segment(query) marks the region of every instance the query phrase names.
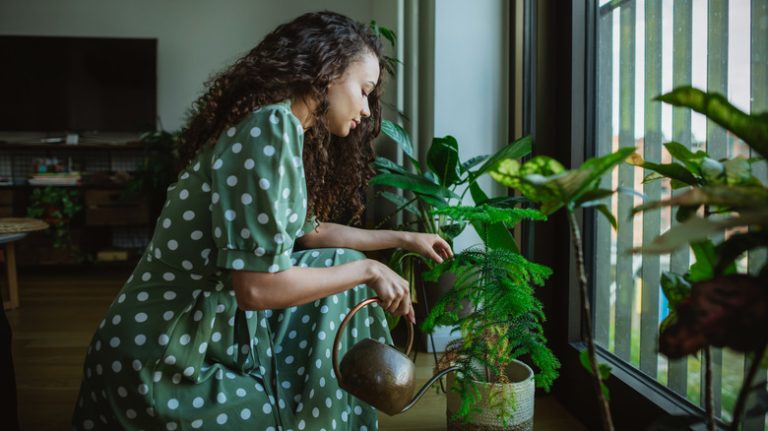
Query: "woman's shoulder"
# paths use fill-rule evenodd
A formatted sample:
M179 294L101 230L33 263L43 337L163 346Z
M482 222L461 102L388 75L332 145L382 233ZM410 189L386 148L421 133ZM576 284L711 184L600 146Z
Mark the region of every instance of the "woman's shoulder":
M300 120L292 113L290 98L286 100L262 106L254 110L251 115L246 115L240 123L241 125L254 124L260 124L274 128L282 128L286 125L280 123L287 122L294 127L300 126Z
M219 138L214 152L219 153L234 145L239 148L248 141L268 141L273 138L288 143L292 141L298 141L298 145L302 145L303 129L299 120L292 112L290 100L265 105L244 116L238 123L225 128Z

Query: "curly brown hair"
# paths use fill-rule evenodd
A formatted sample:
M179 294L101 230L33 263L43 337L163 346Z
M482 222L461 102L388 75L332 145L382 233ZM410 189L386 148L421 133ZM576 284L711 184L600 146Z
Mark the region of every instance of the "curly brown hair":
M186 164L203 148L213 145L225 128L240 121L245 115L259 107L291 98L305 97L316 102L311 128L306 131L304 139L303 156L308 192L308 212L321 221L339 220L341 216L350 216L350 222L358 221L364 210L364 190L374 171L371 166L374 156L372 141L380 133L381 117L381 82L385 66L381 39L368 26L336 13L326 11L306 14L276 28L248 53L206 83L206 91L193 105L186 125L181 131L180 161ZM368 53L378 58L380 67L379 81L368 97L370 116L362 119L362 123L343 138L331 135L325 120L329 106L327 95L329 84L342 77L348 66Z

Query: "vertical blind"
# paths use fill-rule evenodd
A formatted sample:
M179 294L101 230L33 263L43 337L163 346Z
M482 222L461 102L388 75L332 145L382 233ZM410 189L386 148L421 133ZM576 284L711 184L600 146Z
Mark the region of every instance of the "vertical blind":
M689 85L723 94L740 109L752 113L768 111L768 0L601 0L597 6L596 129L595 154L600 155L625 147L635 147L646 161L666 164L673 160L662 144L675 140L693 150L706 150L713 159L749 155L749 148L737 138L699 114L683 108L673 108L651 99L678 86ZM675 213L669 209L645 212L629 220L630 209L643 201L641 197L623 194L612 197L611 208L619 223L619 230L613 230L606 220L598 218L595 239L595 339L601 346L697 405L704 406L703 368L700 356L670 362L657 352L658 327L670 310L659 286L663 270L683 274L695 260L690 250L681 250L667 256L633 255L626 251L649 241L675 224ZM728 350L712 349L714 409L722 419L729 420L748 362L743 355ZM603 186L632 188L643 193L648 200L660 200L674 193L666 180L642 183L645 171L629 165L621 165ZM756 270L767 258L763 252L750 254L740 261L740 271ZM748 418L744 430L768 430L768 417ZM768 181L765 163L753 165L753 171L764 183ZM714 240L719 242L727 232ZM764 385L766 375L760 376Z

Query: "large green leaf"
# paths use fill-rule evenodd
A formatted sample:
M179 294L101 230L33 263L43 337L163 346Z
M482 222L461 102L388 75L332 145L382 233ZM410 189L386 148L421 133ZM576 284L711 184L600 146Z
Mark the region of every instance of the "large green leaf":
M492 178L503 185L519 191L526 197L532 201L544 204L548 202L560 200L555 187L547 182L552 176L561 174L565 172L565 168L556 160L546 156L536 156L522 164L515 159L503 159L489 172Z
M645 244L641 247L633 249L634 252L638 252L646 254L665 254L687 245L692 242L703 240L727 228L757 224L765 226L768 221L768 211L759 211L761 212L741 213L740 215L719 220L712 218L708 218L692 217L684 222L673 226L666 232L653 240L650 244Z
M696 258L695 262L690 266L689 271L688 279L693 283L710 279L714 277L715 273L714 269L716 264L717 257L715 252L715 248L711 240L706 240L694 242L690 244Z
M501 161L511 159L519 159L529 154L532 148L532 141L530 136L525 136L507 145L487 159L486 161L477 171L473 172L473 178L476 178L497 167L497 166Z
M381 132L396 142L401 149L411 160L418 167L418 163L415 159L414 152L410 136L408 134L401 126L388 120L382 120L381 127Z
M684 166L677 163L663 164L659 164L651 162L643 162L641 166L644 168L659 174L664 177L679 181L685 184L694 186L699 184L696 177ZM658 178L651 178L647 177L642 182L645 183Z
M694 174L701 174L700 169L701 164L707 154L702 151L695 153L691 152L686 146L677 142L673 141L665 144L664 145L671 156L683 163L688 170L689 171Z
M713 121L742 139L763 157L768 159L768 114L752 115L747 114L730 104L724 96L716 93L706 93L698 89L688 86L676 88L671 92L658 97L657 99L675 106L686 107L703 114Z
M399 173L404 175L409 173L406 169L399 165L384 157L379 156L373 161L373 166L381 173Z
M593 158L586 161L576 169L569 171L564 175L556 177L554 181L562 191L566 200L563 204L570 204L575 202L584 193L594 188L595 184L598 182L602 175L611 170L617 165L622 162L631 154L636 150L633 148L622 148L613 153L598 157Z
M768 189L761 186L704 186L690 189L686 192L666 200L650 202L636 207L632 209L632 214L648 210L670 206L694 206L707 205L725 207L733 209L740 209L759 210L768 209Z
M442 138L434 138L427 154L427 165L437 176L440 184L446 187L455 184L460 180L461 172L461 166L459 162L458 143L453 136L448 135Z
M461 164L462 171L467 171L479 164L489 159L490 155L481 155L473 157L465 162Z
M453 193L439 185L435 184L424 178L413 174L407 174L383 173L372 178L368 183L374 185L384 185L420 193L448 198L453 197Z

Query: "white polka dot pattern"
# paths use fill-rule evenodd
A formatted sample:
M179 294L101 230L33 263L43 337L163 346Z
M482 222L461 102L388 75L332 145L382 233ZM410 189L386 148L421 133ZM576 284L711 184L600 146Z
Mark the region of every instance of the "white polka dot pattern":
M356 303L374 294L364 287L310 303L281 310L241 310L225 269L276 272L295 266L326 267L364 258L361 253L340 249L310 250L292 253L295 238L315 227L313 218L305 223L306 188L301 170L301 127L285 106L265 107L224 132L214 147L204 149L168 193L168 204L160 218L150 245L99 328L86 357L83 385L75 413L75 429L119 429L116 416L136 429L264 429L276 431L276 415L280 415L286 430L376 429L376 412L339 389L330 365L331 344L341 317ZM390 340L381 309L368 307L346 329L357 337ZM267 334L276 334L270 344Z

